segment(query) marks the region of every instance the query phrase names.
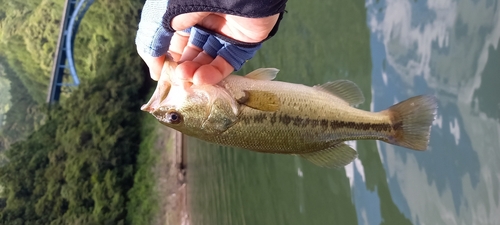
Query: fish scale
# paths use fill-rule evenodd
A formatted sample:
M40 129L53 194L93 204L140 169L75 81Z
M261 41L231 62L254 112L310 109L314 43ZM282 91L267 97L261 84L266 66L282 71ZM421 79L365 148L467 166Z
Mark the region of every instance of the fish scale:
M236 123L221 134L213 137L212 142L233 145L235 141L242 142L243 147L262 152L277 153L297 153L317 151L319 149L324 149L335 144L346 140L363 139L375 139L384 138L390 134L390 129L383 133L370 129L366 130L360 129L359 124L364 124L368 127L374 124L383 124L390 128L389 116L378 113L372 113L356 109L344 104L340 106L331 102L341 102L334 96L325 94L321 91L292 96L289 90L295 90L295 88L276 90L279 96L284 96L280 99L282 104L279 112L265 112L244 106L238 116L240 122ZM258 87L262 89L269 88L264 85L254 85L254 88ZM258 143L260 144L249 146L245 143ZM302 107L296 107L298 102ZM314 97L310 97L312 93Z

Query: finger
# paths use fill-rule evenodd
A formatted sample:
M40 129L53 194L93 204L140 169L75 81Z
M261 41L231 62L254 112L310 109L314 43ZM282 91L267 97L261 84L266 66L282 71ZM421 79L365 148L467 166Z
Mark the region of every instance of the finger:
M176 31L178 32L175 32L171 40L171 42L169 48L169 52L172 57L174 61L178 61L181 59L184 50L187 45L189 38L189 34L185 32L181 31Z
M204 51L200 52L192 61L197 62L201 64L209 64L215 59L212 57Z
M220 49L221 50L224 46L215 36L211 35L209 35L204 45L203 46L203 51L198 54L193 60L194 61L203 64L207 64L211 63L217 56Z
M187 61L180 64L176 67L175 72L171 77L170 79L173 83L177 85L181 85L183 83L192 83L193 77L196 71L201 65L200 63L189 61Z
M200 66L193 75L192 80L193 84L198 85L208 84L209 85L213 85L218 83L234 71L234 69L223 57L218 56L209 64Z
M190 13L186 13L178 15L173 18L171 22L171 27L175 30L183 30L193 26L199 22L205 17L209 15L211 13L209 12L194 12Z
M219 39L212 35L210 35L207 39L207 40L203 47L204 52L206 53L213 58L216 58L218 54L219 50L221 50L224 46Z
M183 55L182 53L181 61L191 61L199 55L203 50L203 46L206 44L207 40L210 36L210 34L206 32L195 27L192 27L189 39L189 43L184 50Z
M205 17L199 22L197 24L206 28L225 35L234 39L237 40L250 43L257 43L262 41L267 38L269 34L275 25L279 17L279 13L268 17L258 18L250 18L239 16L224 14L210 14Z
M189 61L193 61L202 51L202 49L198 47L191 44L187 44L187 46L185 47L181 57L180 58L179 62Z

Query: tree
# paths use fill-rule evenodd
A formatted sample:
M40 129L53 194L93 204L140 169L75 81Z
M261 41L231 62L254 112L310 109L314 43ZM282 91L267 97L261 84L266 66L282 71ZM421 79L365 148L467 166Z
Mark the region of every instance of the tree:
M59 17L61 10L56 10L58 5L46 0L39 2L31 0L25 2L14 0L0 10L0 15L5 15L5 19L0 23L0 36L10 43L1 43L0 47L7 47L4 56L12 70L11 93L16 102L8 112L7 118L11 135L20 134L32 127L35 131L22 140L7 139L13 143L6 153L9 162L0 168L0 186L5 187L0 204L0 224L125 224L127 193L133 184L134 167L140 139L139 107L145 101L141 61L135 52L133 43L140 5L138 1L119 2L108 0L95 2L82 22L76 41L84 46L75 46L79 74L83 77L81 85L57 104L46 107L39 104L47 85L47 58L51 58L51 30ZM36 115L43 114L43 125L32 122L30 127L24 127L17 121L22 121L27 112ZM35 26L43 17L49 22L42 27ZM103 19L111 22L103 24ZM18 18L24 18L21 24ZM39 117L33 116L33 121ZM30 93L34 98L25 94Z

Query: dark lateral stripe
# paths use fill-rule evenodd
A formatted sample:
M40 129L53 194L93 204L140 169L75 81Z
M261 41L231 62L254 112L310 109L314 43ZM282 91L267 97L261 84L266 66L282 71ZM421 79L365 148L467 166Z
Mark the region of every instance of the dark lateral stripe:
M393 130L397 131L402 130L404 122L400 121L392 125L388 123L371 123L353 122L333 120L321 119L313 119L305 118L297 116L293 117L285 114L277 115L276 112L272 114L264 113L256 114L250 117L240 117L241 121L245 124L254 123L267 123L269 122L272 126L276 123L287 125L291 125L303 128L309 126L313 128L320 127L324 129L330 128L333 130L345 128L360 130L389 131Z

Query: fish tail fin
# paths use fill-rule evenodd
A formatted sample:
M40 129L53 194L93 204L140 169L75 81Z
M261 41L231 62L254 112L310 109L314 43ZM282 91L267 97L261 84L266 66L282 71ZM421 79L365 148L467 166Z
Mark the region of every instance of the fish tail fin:
M433 120L434 120L437 108L437 101L435 97L430 95L422 95L420 96L412 97L393 106L384 111L390 115L393 130L389 136L387 142L392 144L397 145L411 149L423 151L427 149L430 136L430 131Z

